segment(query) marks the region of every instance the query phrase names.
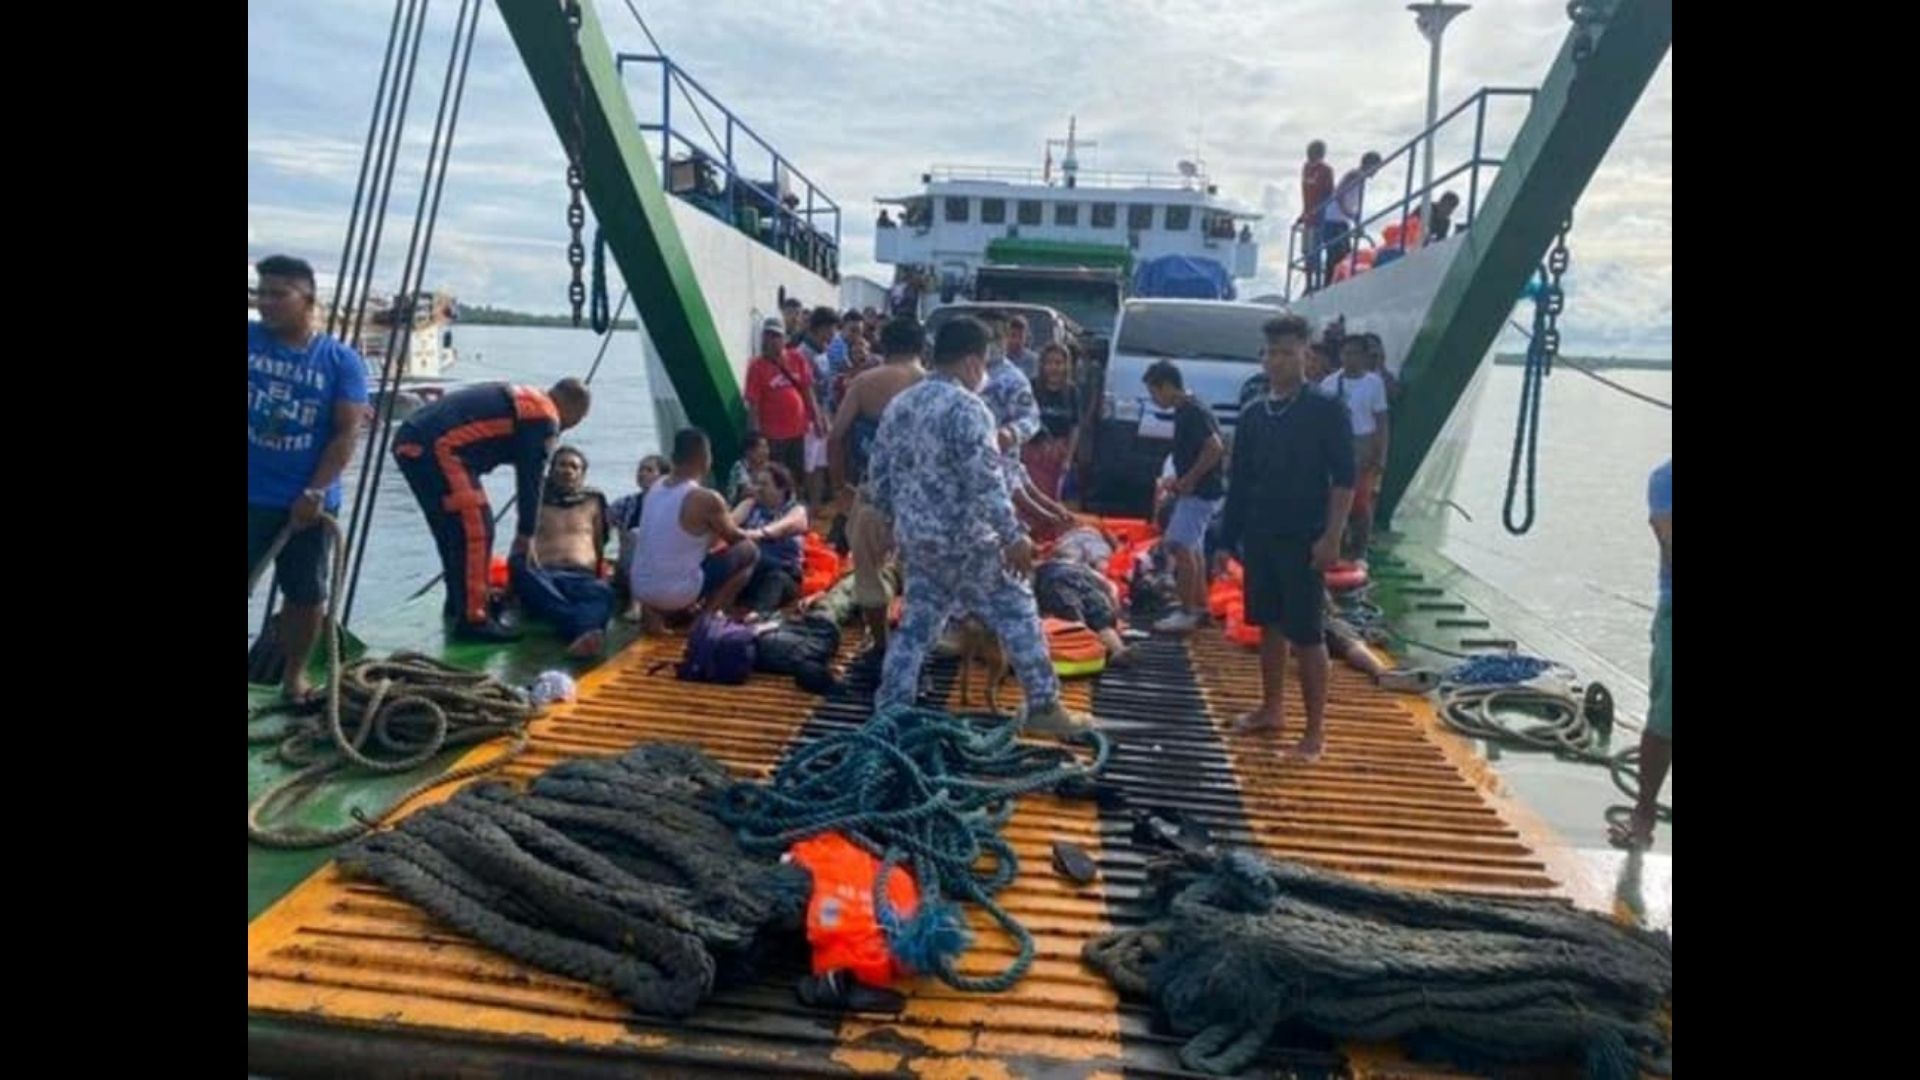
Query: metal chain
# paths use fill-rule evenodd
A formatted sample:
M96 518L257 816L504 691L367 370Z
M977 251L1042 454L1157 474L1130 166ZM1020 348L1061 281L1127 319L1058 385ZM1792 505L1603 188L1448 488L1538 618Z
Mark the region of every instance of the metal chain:
M581 326L587 293L583 278L587 252L582 237L586 214L583 202L584 122L583 62L579 42L579 36L583 18L579 0L565 0L564 9L573 45L571 80L572 102L572 126L567 179L570 199L566 217L570 232L570 240L567 251L571 277L568 291L573 325Z
M1546 371L1550 372L1560 348L1560 337L1557 327L1557 319L1565 308L1565 296L1561 281L1570 265L1570 253L1566 242L1571 228L1570 214L1563 222L1546 262L1545 286L1539 299L1544 318L1535 342L1543 359Z
M1584 63L1592 54L1594 46L1593 35L1594 29L1607 21L1611 12L1598 0L1569 0L1566 9L1567 16L1577 29L1578 35L1574 40L1572 56L1576 64Z

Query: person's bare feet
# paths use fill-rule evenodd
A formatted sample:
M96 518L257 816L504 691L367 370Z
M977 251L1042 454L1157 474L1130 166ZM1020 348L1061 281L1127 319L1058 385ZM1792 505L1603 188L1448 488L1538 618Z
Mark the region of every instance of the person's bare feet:
M1280 709L1268 709L1263 707L1243 715L1232 723L1229 730L1235 734L1247 735L1260 734L1278 734L1282 727L1283 717Z
M284 703L298 705L308 703L316 698L317 692L309 678L302 671L292 679L283 683L281 698Z
M1286 752L1285 759L1290 762L1300 764L1312 764L1320 759L1324 751L1324 732L1310 730L1295 747Z
M577 658L588 658L600 656L604 650L605 636L603 631L596 629L582 634L568 645L567 655Z

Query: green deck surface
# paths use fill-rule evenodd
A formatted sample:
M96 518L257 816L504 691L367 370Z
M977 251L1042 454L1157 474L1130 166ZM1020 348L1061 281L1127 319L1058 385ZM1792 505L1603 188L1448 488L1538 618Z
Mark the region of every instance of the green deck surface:
M435 594L353 627L376 655L407 650L441 658L460 667L487 672L512 685L528 685L543 671L557 669L579 675L594 665L565 656L565 643L539 626L531 626L522 641L506 645L449 643L439 622L440 598ZM327 828L350 821L351 810L375 811L428 773L423 770L393 776L369 777L356 773L353 778L326 786L305 805L298 819L301 824ZM248 921L329 860L335 847L287 851L268 849L248 842ZM286 776L290 769L270 759L273 746L248 747L248 804L270 784ZM625 646L635 636L631 627L617 621L609 634L608 656ZM272 701L278 689L248 685L248 708ZM429 768L442 771L465 752L464 748L443 753Z

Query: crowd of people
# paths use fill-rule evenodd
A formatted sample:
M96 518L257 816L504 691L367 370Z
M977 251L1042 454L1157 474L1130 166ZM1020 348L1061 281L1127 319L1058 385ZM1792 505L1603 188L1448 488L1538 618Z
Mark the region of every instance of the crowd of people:
M1064 707L1042 618L1081 623L1098 636L1111 666L1130 661L1123 604L1108 570L1113 541L1060 502L1083 416L1072 353L1052 342L1035 352L1018 317L994 329L969 315L947 320L931 338L915 318L787 304L764 327L744 383L751 430L723 487L707 488L716 456L706 431L677 431L668 455L642 458L632 492L611 501L588 483L588 455L558 439L588 416L592 395L578 379L543 389L492 382L461 388L418 410L396 427L391 452L434 536L445 572L444 616L454 638L498 642L520 636L488 584L495 530L481 476L503 465L514 470L518 502L505 591L527 619L551 628L581 658L601 654L610 621L626 617L652 633L704 611L755 619L800 605L807 539L821 513L852 559L851 606L867 630L869 660L880 670L879 709L913 704L925 660L958 621L973 620L997 637L1024 692L1023 730L1069 737L1091 722ZM1171 452L1155 493L1159 552L1172 571L1168 609L1152 626L1157 633L1188 633L1209 622L1209 592L1229 553L1241 562L1246 622L1260 628L1261 704L1236 722L1238 731L1279 734L1289 667L1297 671L1306 725L1288 755L1311 762L1324 750L1329 651L1378 679L1390 674L1349 628L1329 619L1323 572L1345 558L1365 558L1398 393L1378 337L1329 323L1317 338L1303 316L1279 315L1265 323L1262 370L1245 384L1230 448L1210 407L1187 393L1179 363L1162 359L1144 373L1144 391L1174 420ZM261 322L249 325L249 578L275 548L289 699L308 696L306 669L326 594L327 534L311 526L340 507L339 481L368 410L364 363L349 348L313 330L314 274L304 262L279 256L259 262ZM1642 752L1650 791L1624 831L1642 842L1671 752L1671 463L1655 479L1649 503L1662 552L1661 615L1656 624L1655 719Z
M1306 293L1311 293L1361 266L1382 265L1410 249L1447 238L1453 230L1453 215L1459 207L1460 197L1450 190L1431 200L1423 212L1415 205L1401 219L1383 230L1383 244L1361 264L1362 227L1367 220L1365 198L1367 185L1384 163L1379 152L1364 152L1357 166L1342 175L1336 184L1325 141L1313 140L1307 147L1301 177L1302 211L1295 224L1300 234Z

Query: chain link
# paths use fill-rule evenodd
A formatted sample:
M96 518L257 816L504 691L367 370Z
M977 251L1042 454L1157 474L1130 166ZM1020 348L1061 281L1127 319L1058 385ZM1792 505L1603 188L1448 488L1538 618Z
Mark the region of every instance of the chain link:
M587 291L582 277L586 261L586 250L582 237L586 216L583 201L584 123L583 61L578 40L583 18L579 0L564 0L564 11L572 41L571 90L572 94L571 137L566 178L569 191L569 202L566 218L570 233L567 255L571 276L568 292L573 326L581 326Z
M1545 263L1545 284L1539 298L1540 317L1537 323L1536 345L1549 371L1559 352L1560 336L1557 326L1557 319L1565 310L1565 293L1560 281L1570 267L1570 254L1567 243L1571 227L1570 215L1563 223Z

